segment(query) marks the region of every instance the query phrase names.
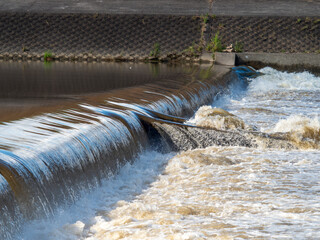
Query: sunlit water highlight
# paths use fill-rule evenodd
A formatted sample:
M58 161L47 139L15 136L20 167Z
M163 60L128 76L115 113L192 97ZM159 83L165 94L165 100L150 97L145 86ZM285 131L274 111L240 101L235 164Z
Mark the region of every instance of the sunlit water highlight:
M249 239L317 239L320 233L320 151L315 149L303 150L256 149L237 147L210 147L181 153L173 157L154 152L143 153L133 164L128 164L111 180L106 181L99 189L85 196L69 209L63 210L51 221L36 221L26 227L22 239L86 239L90 240L103 239ZM315 141L319 130L320 98L320 78L308 73L283 73L270 68L260 70L266 74L253 79L246 90L235 86L211 106L224 109L243 121L248 126L254 126L259 130L269 132L291 132L303 135L306 126L316 133L308 137ZM198 116L189 121L195 124L205 120L198 111ZM227 129L220 117L217 126Z

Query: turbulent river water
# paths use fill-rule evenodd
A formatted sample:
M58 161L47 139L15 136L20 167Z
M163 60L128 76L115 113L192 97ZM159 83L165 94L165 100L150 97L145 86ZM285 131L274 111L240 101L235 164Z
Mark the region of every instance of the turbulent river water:
M180 152L162 153L151 147L127 156L135 159L124 164L116 174L109 174L107 178L96 178L99 184L91 183L83 188L79 187L79 194L70 205L58 205L52 216L28 221L12 239L59 239L63 240L80 239L94 240L99 239L287 239L317 239L320 233L320 146L320 125L319 120L320 110L320 78L308 72L288 73L275 70L268 67L259 71L260 75L240 81L235 81L208 105L200 107L194 116L187 120L187 125L194 125L226 131L240 132L244 131L263 132L276 137L282 136L293 145L293 149L267 148L263 142L257 142L257 147L213 146ZM123 135L128 136L126 140L118 139L118 135L113 136L114 141L126 147L126 141L135 145L137 135L141 134L138 121L132 114L123 111L121 116L108 106L81 105L94 122L99 117L100 128L95 125L97 129L88 128L86 132L89 137L80 134L82 141L103 140L96 132L110 125ZM129 124L133 132L126 132L120 123L101 119L107 114ZM215 89L205 87L193 101L200 101L201 95L212 96L207 92ZM167 102L163 105L148 105L161 112L168 113ZM171 102L177 101L179 106L186 105L181 95L180 100L171 96ZM60 115L50 115L46 118L59 120ZM76 145L67 146L71 154ZM75 116L78 109L66 112ZM82 159L85 153L80 153L74 157ZM11 149L20 145L12 141ZM55 129L51 126L52 133L58 126L59 122L55 122ZM49 119L35 119L41 123ZM36 142L29 142L30 149ZM132 106L126 102L120 106ZM64 122L69 115L63 114ZM52 139L49 143L53 143L59 139ZM78 136L76 131L71 137ZM170 95L166 91L166 99Z

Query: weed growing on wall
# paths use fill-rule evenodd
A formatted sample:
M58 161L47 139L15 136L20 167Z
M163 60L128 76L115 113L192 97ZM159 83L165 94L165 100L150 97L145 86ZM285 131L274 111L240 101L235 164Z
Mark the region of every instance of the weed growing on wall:
M206 50L213 53L215 52L219 52L223 51L224 48L221 42L220 35L219 37L219 32L217 32L214 37L212 37L206 48Z
M46 51L44 54L44 61L47 62L54 60L53 59L53 55L51 51Z
M236 41L235 45L234 46L234 51L237 52L243 52L243 44L240 42Z
M151 52L150 51L150 56L156 58L158 58L160 55L160 45L159 43L155 43Z

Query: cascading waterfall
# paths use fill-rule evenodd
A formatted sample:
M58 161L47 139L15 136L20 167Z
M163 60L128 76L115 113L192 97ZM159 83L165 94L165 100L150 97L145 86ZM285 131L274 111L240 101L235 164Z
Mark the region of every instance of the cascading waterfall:
M124 163L132 161L138 153L149 147L148 136L139 115L150 117L155 119L163 114L171 114L176 116L191 115L195 109L211 100L222 91L228 80L222 80L221 76L227 73L229 69L224 69L217 80L212 74L207 78L202 78L198 71L193 71L182 74L182 80L171 79L167 77L166 81L160 81L143 85L138 87L134 86L109 92L87 95L72 103L65 109L4 122L0 126L0 189L1 213L0 222L1 226L0 235L7 239L11 239L13 232L18 232L22 224L26 221L53 214L58 206L72 204L78 199L82 191L89 191L97 186L104 179L118 171ZM178 75L174 74L170 77L174 78Z
M129 198L121 196L108 203L94 204L98 210L84 216L76 217L73 220L43 231L52 239L58 236L62 239L160 239L275 239L279 238L290 239L317 239L319 235L319 186L320 154L316 145L319 141L319 77L308 73L286 73L266 68L259 71L266 74L249 80L248 89L231 89L229 96L224 96L224 101L213 101L211 106L202 106L194 118L187 123L201 126L187 126L179 121L155 121L151 123L163 127L164 134L171 135L175 143L181 142L183 148L187 142L183 137L190 138L192 143L198 143L192 140L211 140L202 138L214 131L221 134L222 141L215 146L205 143L195 147L210 147L184 151L167 160L153 178L144 177L143 168L131 182L150 180L151 184L140 184L146 187L142 191L135 189ZM254 137L260 137L262 141L256 141L256 146L225 146L227 133L246 137L247 133ZM306 149L298 141L304 141L314 143ZM119 186L116 181L109 186L102 189L108 189ZM105 195L93 197L105 201L109 198ZM293 79L302 77L299 84ZM158 159L157 153L149 159ZM126 180L124 176L120 175L119 180ZM271 89L266 87L271 82ZM291 149L288 143L292 143Z
M0 126L10 132L10 128L18 130L18 126L24 126L22 136L19 130L15 132L11 131L11 140L18 139L23 136L22 140L25 145L19 144L15 146L14 140L11 145L14 150L1 150L0 154L1 164L1 173L9 184L23 217L29 219L44 213L48 215L52 214L56 206L63 202L71 203L75 201L81 189L89 189L110 173L116 171L124 162L129 161L141 150L146 142L146 136L138 119L133 113L118 111L118 115L112 118L96 114L90 114L90 120L78 117L78 123L70 123L67 119L76 119L76 115L70 114L58 114L50 116L45 116L34 119L28 123L29 119L18 121L7 126ZM25 139L30 139L29 143Z

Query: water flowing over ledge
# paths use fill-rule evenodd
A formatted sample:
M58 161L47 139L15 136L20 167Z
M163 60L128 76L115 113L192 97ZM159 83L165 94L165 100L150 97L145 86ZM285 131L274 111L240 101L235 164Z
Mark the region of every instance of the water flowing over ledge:
M178 116L190 116L200 106L208 102L221 93L228 83L229 77L222 78L230 70L216 67L203 68L198 66L184 67L176 67L153 65L149 65L149 70L144 69L147 77L153 76L153 82L148 80L132 84L135 79L143 79L139 70L147 65L123 65L119 68L124 70L121 76L105 75L109 71L100 73L104 76L106 81L112 82L119 86L121 79L130 78L132 87L108 90L107 86L104 92L97 91L94 86L90 84L90 92L84 94L78 90L81 80L70 93L67 82L59 81L63 95L57 98L57 93L54 87L48 86L44 83L42 92L30 86L28 92L23 92L18 89L9 96L4 96L6 91L2 92L3 97L16 97L22 94L32 100L33 95L42 100L53 99L53 104L49 106L35 106L22 117L18 114L13 114L0 124L0 176L1 226L7 226L1 229L1 235L8 239L12 237L12 231L16 232L24 221L37 218L44 215L50 216L60 204L70 205L77 200L81 191L91 189L98 185L104 179L118 171L124 163L132 161L137 154L150 146L147 133L138 115L164 118L166 113ZM17 100L1 107L9 112L10 104L21 103ZM61 99L66 101L61 107ZM40 74L36 80L44 76ZM127 70L138 68L134 71ZM26 85L29 79L25 79Z
M294 139L286 139L295 142L297 149L282 149L281 144L275 144L271 149L263 144L257 148L220 146L215 146L185 151L168 160L144 191L136 193L131 199L121 198L112 205L104 204L104 211L98 211L88 219L77 218L70 224L66 223L50 232L50 237L61 233L62 239L80 236L86 240L127 238L134 239L174 239L234 239L297 238L301 239L310 238L315 239L319 234L319 162L319 90L316 86L320 79L314 75L303 73L290 74L267 68L259 71L265 74L251 79L246 89L240 89L235 86L231 87L232 91L213 102L211 106L202 106L188 124L205 125L219 130L240 133L246 130L279 135L277 137L289 137L293 134L302 137L300 141L310 141L318 145L306 148ZM190 136L192 126L185 126L169 123L167 127L173 127L170 132L174 138L175 127ZM302 77L297 90L297 82L291 79ZM267 91L271 79L274 87ZM186 142L176 136L177 141ZM197 137L202 138L201 131ZM310 83L316 87L310 87Z
M176 239L247 238L272 238L282 236L287 239L295 236L299 238L317 238L319 230L318 198L319 194L319 121L319 89L306 87L304 83L320 81L316 76L303 77L299 89L290 90L290 78L299 77L300 73L290 74L269 69L263 69L258 72L265 74L243 81L239 80L229 84L228 90L221 96L213 101L211 106L201 106L194 116L185 123L183 118L166 115L127 103L112 102L123 109L128 108L136 112L141 120L153 125L160 125L175 138L174 144L181 142L182 149L193 149L195 146L179 136L176 130L180 130L186 137L195 137L203 142L210 147L184 151L174 157L175 153L164 154L156 151L145 151L137 157L133 163L127 163L115 176L104 181L101 186L80 198L75 204L68 208L62 208L52 219L40 219L26 224L21 239L88 239L117 239L121 238L146 239L170 238ZM261 141L257 141L254 147L239 147L239 142L233 140L227 143L227 134L244 137L248 134L260 135ZM277 144L264 144L269 140L281 140L285 143L291 142L295 145L293 149ZM278 86L266 91L261 91L257 86L267 85L270 79ZM210 136L210 132L220 133L221 139ZM301 145L298 141L314 143L308 146ZM236 70L247 72L246 68Z

